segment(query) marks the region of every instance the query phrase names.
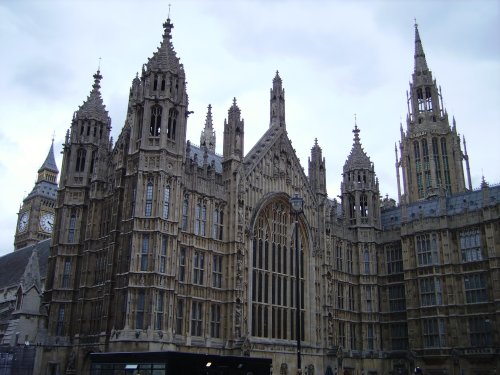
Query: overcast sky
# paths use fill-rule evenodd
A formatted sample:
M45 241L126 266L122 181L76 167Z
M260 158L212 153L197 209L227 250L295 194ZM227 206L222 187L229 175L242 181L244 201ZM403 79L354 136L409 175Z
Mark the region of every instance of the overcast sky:
M287 131L305 170L316 137L326 159L328 194L331 199L339 195L342 168L351 148L355 113L363 147L374 163L382 194L397 198L394 145L400 138L400 121L406 127L406 94L413 69L414 39L414 17L418 24L428 65L442 90L445 106L450 116L455 116L458 132L466 137L474 189L479 186L482 174L492 184L500 182L500 0L455 1L243 1L172 1L173 45L185 68L191 115L188 122L188 139L198 145L207 107L211 103L217 138L217 152L222 153L223 123L234 96L245 120L245 152L249 151L269 125L269 92L275 72L279 70L285 90ZM114 140L123 126L131 81L160 44L164 22L168 15L168 1L119 0L115 1L0 0L0 127L0 256L12 250L18 211L23 199L33 188L37 173L48 152L54 133L57 164L61 166L61 147L73 114L88 96L101 56L101 93L112 120Z

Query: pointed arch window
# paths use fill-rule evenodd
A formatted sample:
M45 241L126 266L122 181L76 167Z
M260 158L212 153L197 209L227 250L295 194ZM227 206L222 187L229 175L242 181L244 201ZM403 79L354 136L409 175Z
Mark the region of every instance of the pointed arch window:
M64 334L65 311L65 305L63 304L62 303L59 307L56 325L56 336L63 336Z
M82 148L80 148L77 152L77 157L75 171L78 172L83 172L85 167L86 155L86 150Z
M368 198L366 194L362 194L360 197L360 205L361 219L361 223L364 224L368 223L368 210L369 212L368 205Z
M142 134L143 116L143 109L142 107L138 107L136 117L136 127L137 131L136 136L137 139L141 139L142 138Z
M424 112L425 110L425 105L423 93L422 88L418 88L417 91L417 98L418 108L419 112Z
M427 111L432 111L433 109L432 103L432 99L431 88L430 87L426 87L425 90L425 99Z
M356 208L355 197L351 195L350 194L348 199L349 209L349 216L351 226L356 224Z
M70 217L69 223L68 236L68 243L74 243L75 241L76 220L76 215L74 214L73 213Z
M145 215L146 217L150 217L152 213L153 190L153 184L152 182L148 182L146 189L146 198L145 211Z
M154 105L151 109L150 130L150 135L153 136L158 136L160 135L161 127L162 107L158 105Z
M149 234L144 234L143 236L142 243L142 247L140 265L140 270L142 271L146 271L148 270L148 266L149 252L150 246L149 239L150 241Z
M177 119L178 113L176 109L172 108L169 111L168 119L167 134L167 138L173 140L175 140L176 135L176 131Z
M295 259L295 249L294 236L291 232L294 227L289 205L278 200L271 203L261 211L254 228L255 235L252 239L252 265L251 294L252 308L251 331L253 336L290 340L296 337L295 326L295 310L296 306L295 295L295 272L296 268ZM301 324L302 334L304 334L304 280L304 245L306 241L303 240L304 234L299 227L299 262L302 296L300 302Z

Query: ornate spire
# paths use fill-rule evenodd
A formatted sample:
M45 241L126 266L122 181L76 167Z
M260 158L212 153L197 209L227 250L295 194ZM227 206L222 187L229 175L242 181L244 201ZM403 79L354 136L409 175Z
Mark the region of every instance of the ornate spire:
M212 109L211 105L209 104L204 128L201 133L200 142L200 146L205 146L210 152L215 152L215 146L216 136L213 127L212 113L211 109Z
M31 256L27 264L20 282L22 287L23 291L27 291L29 289L34 285L40 292L41 290L40 272L38 256L38 252L35 247L32 252Z
M79 108L75 113L74 119L93 119L107 124L111 122L104 104L100 91L100 82L103 77L101 75L99 70L97 70L96 74L93 75L94 79L94 83L92 87L92 90L86 100Z
M354 140L350 155L345 163L343 168L344 172L349 170L360 169L372 169L372 164L369 158L361 146L359 134L360 130L358 128L356 123L353 131L354 135Z
M284 95L285 93L282 87L282 80L280 76L278 71L276 71L276 74L273 80L273 86L270 92L270 126L280 126L285 127L285 102Z
M428 71L428 68L424 52L418 29L418 25L415 21L415 52L414 56L415 60L415 66L414 68L415 72L419 72Z
M146 66L148 70L156 70L169 71L173 73L184 73L183 67L180 63L180 59L176 55L171 39L173 38L171 33L174 26L171 22L170 18L167 18L166 22L163 24L164 30L163 39L160 45L157 50L150 59L148 59Z
M228 120L230 123L233 118L239 119L240 117L241 112L236 102L236 98L234 96L233 101L233 103L228 112Z

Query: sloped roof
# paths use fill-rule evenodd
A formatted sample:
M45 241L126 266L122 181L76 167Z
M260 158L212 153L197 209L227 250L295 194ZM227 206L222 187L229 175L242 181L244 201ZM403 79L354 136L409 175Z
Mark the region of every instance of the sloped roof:
M77 119L92 119L106 124L110 123L108 112L105 107L100 91L100 81L102 77L99 70L94 75L94 82L92 90L86 100L79 108L75 113L74 118Z
M163 25L165 31L163 35L163 39L160 45L146 64L148 70L154 70L168 71L182 75L184 75L184 70L179 58L177 56L171 41L172 37L171 32L172 28L174 27L169 18Z
M38 258L40 277L43 281L46 278L48 258L50 250L50 239L47 239L15 251L1 257L0 258L0 289L11 286L19 285L23 276L32 254L35 248L38 253Z
M52 143L46 158L44 162L38 171L38 172L42 172L44 170L48 170L57 173L59 172L55 161L53 146L53 140Z
M203 160L205 149L197 146L190 143L189 148L189 155L187 155L189 159L197 160L198 167L203 167ZM216 173L222 173L222 156L217 154L214 152L207 149L207 163L210 165L213 161L215 165L215 169Z
M354 142L349 156L344 165L343 170L345 172L350 170L363 169L372 169L372 164L369 158L363 149L360 142L359 134L360 130L358 128L356 124L353 131L354 135Z

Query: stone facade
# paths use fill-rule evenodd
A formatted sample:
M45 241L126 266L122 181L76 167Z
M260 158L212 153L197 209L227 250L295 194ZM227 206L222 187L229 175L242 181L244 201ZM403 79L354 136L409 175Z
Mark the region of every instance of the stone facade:
M500 213L500 187L483 186L477 192L465 187L462 161L468 158L462 152L454 123L452 129L427 65L417 27L415 39L415 71L410 93L406 133L402 132L399 157L396 149L397 174L402 170L404 194L399 191L399 205L387 198L381 200L374 166L361 146L360 131L355 123L353 147L343 169L341 201L327 198L325 161L318 142L313 143L306 176L286 131L284 89L278 72L271 83L269 127L247 154L244 149L245 125L235 98L224 123L223 156L216 154L210 105L199 148L186 139L186 126L189 113L184 69L172 46L172 23L167 19L161 45L132 82L126 122L114 145L110 138L111 122L100 95L101 73L97 71L90 95L75 113L65 141L45 297L49 305L48 332L41 374L88 373L90 367L89 352L177 351L272 358L274 374L296 374L296 264L300 264L300 317L303 373L407 374L417 365L434 374L491 373L499 366L498 306L493 302L499 299ZM304 200L303 212L297 218L291 213L290 198L298 193Z

